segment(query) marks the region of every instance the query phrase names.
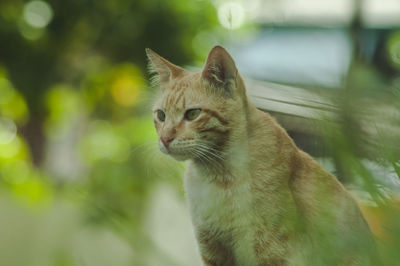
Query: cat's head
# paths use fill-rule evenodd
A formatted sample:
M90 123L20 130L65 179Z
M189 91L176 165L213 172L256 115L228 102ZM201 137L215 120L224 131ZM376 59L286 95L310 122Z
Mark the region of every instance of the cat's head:
M198 72L189 72L169 62L151 50L145 49L150 61L150 68L155 74L154 78L159 82L161 93L153 108L154 123L159 137L159 146L160 150L178 160L195 159L202 161L215 160L224 155L231 140L239 135L244 126L245 121L247 101L244 85L233 60L226 50L220 46L216 46L210 51L203 70Z

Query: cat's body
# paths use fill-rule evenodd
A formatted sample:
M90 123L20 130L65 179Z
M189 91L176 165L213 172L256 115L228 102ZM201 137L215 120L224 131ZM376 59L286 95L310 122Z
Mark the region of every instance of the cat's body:
M185 176L185 189L202 258L206 265L249 265L372 265L373 240L368 227L356 203L336 179L307 154L299 150L285 131L268 115L258 110L247 98L244 83L229 55L222 47L215 47L210 53L203 73L190 73L173 65L148 50L148 54L159 76L163 93L155 108L155 123L160 139L160 149L180 160L185 159L190 160Z
M201 165L191 162L185 175L185 188L204 261L210 265L325 265L312 263L313 257L312 249L311 230L323 232L330 229L318 228L318 223L326 221L339 232L329 236L334 241L345 241L349 234L361 234L368 229L355 202L336 179L326 171L308 155L298 150L282 128L272 118L255 109L253 116L264 120L265 124L260 127L260 121L250 126L247 148L238 149L231 153L231 170L223 175L219 173L215 177ZM235 157L247 155L249 161L238 161ZM351 228L351 224L356 224L358 228ZM321 248L318 252L327 252ZM335 217L327 217L335 213ZM231 258L229 263L226 258Z

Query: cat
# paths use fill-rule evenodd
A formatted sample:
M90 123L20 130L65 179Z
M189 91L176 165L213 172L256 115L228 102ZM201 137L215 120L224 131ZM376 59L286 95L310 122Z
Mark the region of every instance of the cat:
M257 109L248 99L244 82L231 56L222 46L216 46L210 52L202 71L190 72L169 62L151 50L146 48L150 70L155 74L153 78L161 88L161 95L154 105L154 123L159 139L159 149L177 160L189 160L183 181L201 257L205 265L225 266L332 265L377 265L374 239L355 201L334 176L325 170L311 156L300 150L286 132L270 115Z

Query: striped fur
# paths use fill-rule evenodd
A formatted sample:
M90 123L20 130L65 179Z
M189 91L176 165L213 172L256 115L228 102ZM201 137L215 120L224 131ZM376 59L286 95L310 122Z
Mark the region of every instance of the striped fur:
M257 109L247 98L244 82L238 73L233 60L223 48L216 46L210 53L203 71L195 73L173 69L174 65L165 62L163 73L170 73L161 83L162 94L154 107L154 123L160 139L167 137L172 140L167 148L160 140L160 150L179 160L189 160L184 184L201 254L205 265L245 265L251 266L310 265L377 265L371 261L374 253L373 238L355 202L336 178L326 171L309 155L299 150L283 128L278 125L273 118ZM201 114L191 122L185 119L185 110L201 108ZM157 118L157 109L166 113L165 122ZM149 60L155 59L153 53ZM180 73L176 77L172 73Z

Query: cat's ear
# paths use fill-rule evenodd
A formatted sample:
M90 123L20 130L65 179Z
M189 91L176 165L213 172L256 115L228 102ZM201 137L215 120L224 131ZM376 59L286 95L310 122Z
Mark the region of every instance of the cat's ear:
M182 74L185 70L173 64L156 53L147 47L145 50L149 60L149 68L150 72L156 73L156 77L160 83L164 83L169 81L177 77Z
M238 71L232 58L229 54L223 47L219 46L215 46L210 52L208 56L202 73L202 77L215 87L218 88L223 88L228 94L232 94L233 90L236 85L236 80L238 73Z

